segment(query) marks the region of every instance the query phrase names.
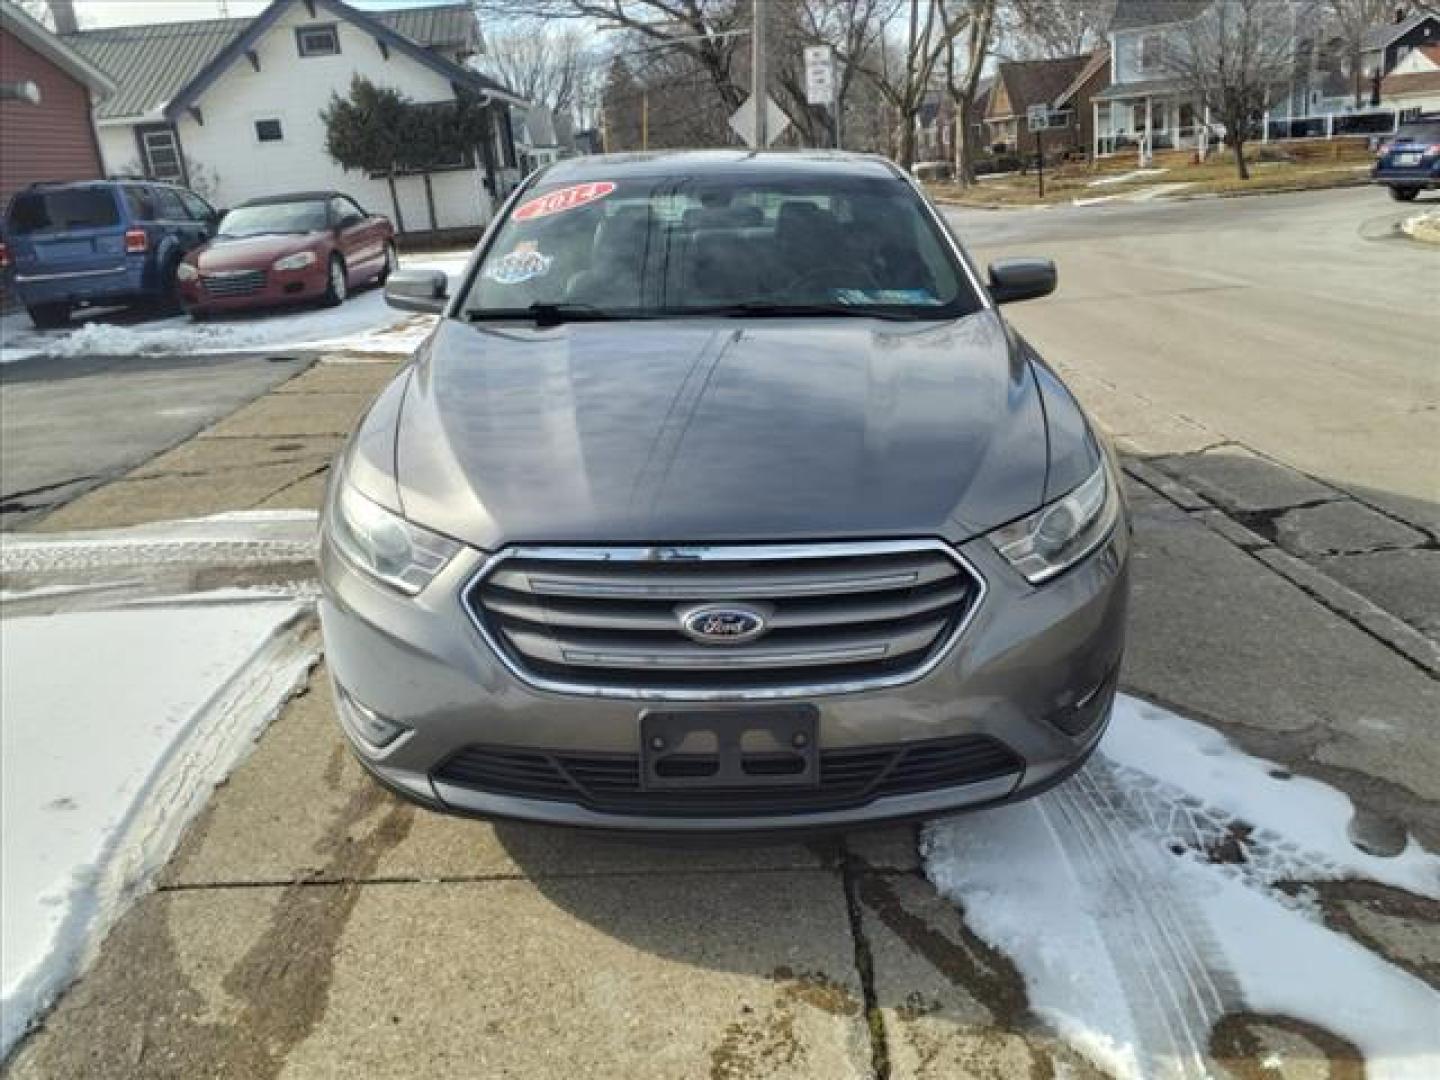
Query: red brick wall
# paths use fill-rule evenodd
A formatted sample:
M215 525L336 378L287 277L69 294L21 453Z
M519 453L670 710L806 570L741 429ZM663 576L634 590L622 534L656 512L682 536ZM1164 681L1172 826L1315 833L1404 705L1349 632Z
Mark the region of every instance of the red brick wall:
M102 177L102 168L91 122L87 88L4 29L0 29L0 82L33 81L39 86L43 100L39 106L13 101L0 101L0 208L5 205L13 191L37 180L76 180Z

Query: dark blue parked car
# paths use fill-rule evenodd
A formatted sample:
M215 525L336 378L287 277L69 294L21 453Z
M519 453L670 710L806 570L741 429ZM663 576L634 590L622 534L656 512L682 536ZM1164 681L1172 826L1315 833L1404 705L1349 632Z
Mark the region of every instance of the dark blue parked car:
M1422 189L1440 187L1440 114L1432 113L1421 115L1401 125L1392 139L1382 146L1371 174L1371 182L1388 185L1392 197L1401 201L1413 200Z
M176 304L175 271L183 255L212 235L219 215L206 201L181 186L144 181L95 181L91 182L34 184L14 194L6 211L3 232L9 286L20 299L37 327L62 327L76 307L144 303L168 306Z

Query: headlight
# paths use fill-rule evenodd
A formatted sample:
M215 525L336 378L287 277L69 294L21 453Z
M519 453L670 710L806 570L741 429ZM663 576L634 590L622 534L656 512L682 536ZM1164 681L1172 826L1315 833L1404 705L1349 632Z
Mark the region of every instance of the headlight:
M186 282L196 280L199 276L199 272L193 265L186 263L182 263L177 267L176 274L177 280Z
M460 549L460 543L420 528L362 495L342 478L336 478L338 491L331 506L328 522L332 539L340 552L358 568L373 577L409 595L418 594Z
M1119 516L1119 494L1109 476L1107 464L1103 460L1094 474L1066 495L1027 517L992 532L988 537L1002 555L1033 584L1039 584L1059 574L1093 552L1109 535Z
M317 255L312 251L304 251L278 259L273 263L272 268L277 271L286 271L303 269L312 265L317 261Z

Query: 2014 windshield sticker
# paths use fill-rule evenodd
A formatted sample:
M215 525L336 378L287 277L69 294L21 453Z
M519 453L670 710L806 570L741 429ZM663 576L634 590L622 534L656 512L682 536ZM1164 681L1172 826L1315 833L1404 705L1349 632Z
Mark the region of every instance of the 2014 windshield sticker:
M519 244L515 249L486 266L483 276L500 284L507 285L519 284L548 274L554 258L538 251L533 242Z
M608 181L598 181L575 185L557 190L527 201L514 211L512 218L517 221L527 221L539 219L572 210L604 198L613 193L617 185Z

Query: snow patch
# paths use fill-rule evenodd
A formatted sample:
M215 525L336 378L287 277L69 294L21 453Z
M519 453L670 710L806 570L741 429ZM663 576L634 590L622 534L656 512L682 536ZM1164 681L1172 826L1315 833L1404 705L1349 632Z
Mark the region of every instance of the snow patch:
M1327 929L1309 904L1276 888L1280 883L1364 879L1440 899L1440 861L1413 841L1394 859L1366 855L1346 839L1353 806L1342 793L1246 755L1215 731L1136 699L1120 696L1100 752L1073 780L1034 800L931 825L922 841L927 873L940 891L963 907L965 920L983 939L1012 956L1023 973L1033 1010L1098 1066L1120 1077L1150 1080L1211 1075L1207 1054L1210 1031L1219 1017L1241 1010L1289 1015L1335 1033L1361 1048L1371 1077L1384 1080L1440 1077L1440 994L1349 938Z
M305 617L309 605L274 601L208 607L195 605L6 618L0 640L0 804L4 843L0 847L0 944L0 1058L87 960L109 926L170 855L184 827L288 697L301 685L316 655Z

